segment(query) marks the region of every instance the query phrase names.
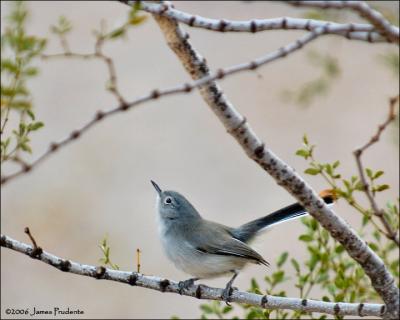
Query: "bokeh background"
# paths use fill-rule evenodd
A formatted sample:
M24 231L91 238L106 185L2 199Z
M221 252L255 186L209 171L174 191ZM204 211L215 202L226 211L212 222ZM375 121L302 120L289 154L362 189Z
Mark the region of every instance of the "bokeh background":
M176 95L147 103L128 112L115 115L100 123L74 143L58 152L29 174L12 181L1 190L1 232L21 241L29 242L22 229L28 226L44 250L75 261L96 265L101 255L98 245L107 233L110 245L112 260L124 270L136 270L135 256L136 248L142 249L142 272L181 281L188 276L174 268L164 255L158 238L155 214L155 191L148 180L153 179L163 188L176 190L187 196L204 217L235 227L291 203L295 200L246 155L226 131L198 94L194 92L188 95ZM221 82L225 93L270 148L300 173L306 168L306 161L294 155L305 132L316 146L316 157L322 161L340 160L342 173L346 176L357 173L352 151L367 141L387 115L388 98L398 93L398 78L382 64L380 56L397 48L391 45L366 43L326 35L305 49L253 72L240 73ZM1 249L1 316L5 318L4 308L50 309L61 306L84 310L84 318L168 318L174 314L188 319L200 316L199 300L65 273L10 250ZM41 74L30 83L34 98L36 117L45 123L45 127L33 135L33 158L41 154L50 142L59 140L92 118L97 109L106 110L116 105L115 98L104 89L108 73L102 61L83 61L75 59L39 60ZM104 49L115 61L119 87L129 101L155 88L163 88L182 83L190 78L167 46L155 22L149 17L145 23L130 30L126 39L109 42ZM73 52L90 52L93 48L94 39L92 32L104 18L111 28L124 22L130 8L117 2L27 2L30 10L29 33L50 38L46 53L60 52L59 42L48 30L63 14L72 21L73 27L69 40ZM209 32L183 26L190 31L192 44L206 57L211 68L224 67L251 60L298 38L303 31L271 31L254 34ZM209 17L232 19L270 18L283 16L301 17L305 11L279 2L182 2L175 5L182 10ZM338 60L342 75L332 84L328 94L318 98L307 108L281 98L283 91L297 89L320 74L321 70L311 65L307 57L310 50L332 55ZM383 133L381 142L367 151L364 157L366 166L385 170L384 180L393 187L377 198L382 205L398 195L399 158L395 126ZM260 237L254 246L271 263L285 250L300 260L306 256L306 249L297 239L303 228L299 220L280 225ZM247 289L253 276L261 282L267 270L259 266L249 266L238 278L236 284L242 291ZM355 227L360 224L360 215L340 201L335 211ZM327 187L320 177L305 176L306 180L318 191ZM379 3L387 10L398 13L398 2ZM290 296L299 296L293 283L289 281L284 288ZM228 277L203 282L209 285L223 287ZM8 10L9 2L1 1L2 21ZM345 21L362 21L349 12L343 17Z

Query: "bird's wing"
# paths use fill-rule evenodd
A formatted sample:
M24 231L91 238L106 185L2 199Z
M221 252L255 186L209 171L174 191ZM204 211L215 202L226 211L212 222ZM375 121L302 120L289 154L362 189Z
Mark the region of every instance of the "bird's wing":
M203 227L196 228L192 234L194 240L193 244L196 250L201 252L210 254L234 256L250 260L256 263L268 266L269 264L263 257L250 247L241 241L232 237L231 232L231 228L215 223L208 221L207 228L201 228Z

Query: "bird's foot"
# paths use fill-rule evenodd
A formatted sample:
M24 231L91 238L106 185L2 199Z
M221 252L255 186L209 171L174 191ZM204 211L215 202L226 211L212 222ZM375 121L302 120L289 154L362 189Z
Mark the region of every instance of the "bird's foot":
M230 299L233 292L234 291L236 290L237 292L238 288L236 287L232 287L231 283L228 283L226 287L223 292L222 297L223 301L229 306L230 306Z
M191 285L193 285L195 281L200 280L197 278L191 278L186 280L178 282L179 294L183 294L182 293L184 289L188 289Z

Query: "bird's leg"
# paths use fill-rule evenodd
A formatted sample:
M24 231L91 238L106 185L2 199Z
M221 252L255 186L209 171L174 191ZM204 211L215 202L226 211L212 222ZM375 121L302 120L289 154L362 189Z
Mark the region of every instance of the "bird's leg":
M189 289L187 288L194 284L195 281L199 280L199 278L191 278L183 281L179 281L178 285L179 289L179 293L182 294L182 291L185 289Z
M230 300L230 297L232 293L233 290L232 285L235 279L238 275L238 273L236 270L232 270L233 274L234 273L232 277L228 283L227 284L224 290L222 295L222 299L224 300L227 305L231 305L229 304Z

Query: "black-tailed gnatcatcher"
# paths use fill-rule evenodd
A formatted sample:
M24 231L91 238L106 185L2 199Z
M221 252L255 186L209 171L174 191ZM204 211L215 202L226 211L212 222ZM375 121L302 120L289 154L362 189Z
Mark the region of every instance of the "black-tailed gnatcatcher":
M163 191L155 182L151 181L158 194L156 207L159 220L159 231L161 240L167 256L175 265L179 269L195 277L178 283L181 291L200 279L216 277L228 273L233 273L233 277L227 284L222 297L228 303L232 290L232 284L241 269L248 263L270 265L267 261L247 244L263 229L275 224L302 216L308 213L298 202L263 217L247 223L237 228L233 228L203 219L198 212L184 196L174 191ZM332 194L326 194L323 198L327 204L333 204Z

